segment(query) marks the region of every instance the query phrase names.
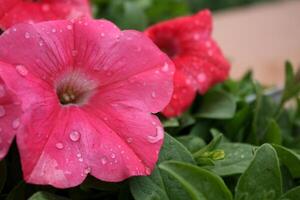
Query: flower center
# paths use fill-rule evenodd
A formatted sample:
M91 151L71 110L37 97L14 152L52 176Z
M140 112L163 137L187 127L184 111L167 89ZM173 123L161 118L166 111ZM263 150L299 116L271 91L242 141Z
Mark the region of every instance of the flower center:
M98 85L96 81L90 78L85 74L81 72L72 72L64 74L57 82L56 85L56 93L61 104L64 105L83 105L88 102L88 101L91 96L95 91Z

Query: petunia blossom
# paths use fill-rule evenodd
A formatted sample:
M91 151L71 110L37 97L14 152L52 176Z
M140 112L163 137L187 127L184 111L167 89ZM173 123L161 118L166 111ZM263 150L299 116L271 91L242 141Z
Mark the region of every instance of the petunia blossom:
M175 64L176 70L174 78L174 92L171 101L168 106L164 109L163 114L168 117L177 116L189 108L195 98L197 91L201 94L203 94L211 87L220 82L225 80L228 76L230 67L228 62L224 57L216 42L211 38L212 26L212 19L210 11L205 10L191 16L182 17L159 23L148 28L145 32L161 50L168 54Z
M160 51L152 41L142 33L130 30L121 31L113 24L104 20L83 19L72 21L52 21L33 24L20 24L6 31L0 38L0 75L9 90L20 99L23 114L16 129L16 137L19 150L24 178L27 182L37 184L49 184L59 188L65 188L79 185L85 178L89 174L104 181L118 182L132 176L149 175L154 168L163 141L164 131L158 117L153 114L162 110L169 103L173 90L173 84L174 67L172 61L164 53ZM0 137L6 137L5 133L0 131Z
M89 0L37 0L39 1L31 0L0 0L0 29L6 29L18 23L27 22L37 22L50 20L61 19L71 19L79 17L87 16L91 16L91 11L89 3Z

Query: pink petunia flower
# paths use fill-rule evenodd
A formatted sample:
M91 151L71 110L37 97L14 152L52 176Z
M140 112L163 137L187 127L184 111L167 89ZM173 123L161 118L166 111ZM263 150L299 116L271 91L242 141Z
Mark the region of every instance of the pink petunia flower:
M212 19L210 11L204 10L192 16L182 17L159 23L148 28L145 32L161 50L168 54L175 64L176 68L174 79L174 92L171 101L168 106L164 109L163 114L168 117L177 116L186 110L192 103L196 95L197 90L201 94L203 94L211 87L227 78L230 68L228 63L215 41L211 38L212 26Z
M18 23L27 22L37 22L50 20L63 19L71 19L79 17L87 16L91 16L91 10L89 4L89 0L28 0L0 0L0 28L5 29L10 27Z
M154 45L152 41L138 31L121 31L113 24L104 20L96 20L84 19L75 22L65 21L52 21L34 24L21 24L7 30L0 38L0 75L4 81L9 91L13 92L20 100L23 114L17 123L7 118L8 123L17 131L17 144L19 149L24 177L27 182L38 184L49 184L59 188L65 188L75 186L81 183L88 173L102 180L116 182L132 176L149 175L153 169L158 158L158 154L163 141L164 133L162 126L158 118L152 114L160 111L169 103L173 90L173 81L174 67L171 60ZM12 133L4 128L0 134L1 139ZM6 119L4 114L0 120ZM11 112L8 107L7 113Z

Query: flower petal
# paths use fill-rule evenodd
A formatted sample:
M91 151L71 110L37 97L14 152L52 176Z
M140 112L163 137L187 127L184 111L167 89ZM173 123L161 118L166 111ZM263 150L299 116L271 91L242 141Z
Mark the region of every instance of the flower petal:
M53 82L53 78L60 74L62 70L65 70L72 67L73 62L72 51L74 43L72 22L64 21L53 21L37 24L24 24L18 25L8 30L1 36L0 45L0 61L16 66L14 67L21 66L28 71L28 73L33 75L40 79L43 79L50 84Z
M167 106L162 112L166 117L172 117L177 116L184 112L192 103L195 98L196 94L196 91L194 87L188 82L183 74L180 70L175 71L174 80L174 90L171 101L170 102Z
M91 16L91 11L89 7L89 3L88 0L54 0L47 2L28 2L21 0L5 0L0 6L0 27L4 28L8 28L16 24L24 22L37 22L50 20L65 19L71 19L84 16L89 17Z
M8 91L4 84L4 83L1 79L0 82L0 160L4 158L4 157L7 153L10 146L13 140L20 122L21 111L19 102L18 101L14 95Z

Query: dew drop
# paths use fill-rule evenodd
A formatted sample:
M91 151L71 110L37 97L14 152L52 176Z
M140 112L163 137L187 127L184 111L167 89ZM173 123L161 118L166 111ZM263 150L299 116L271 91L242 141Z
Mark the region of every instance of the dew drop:
M83 162L83 158L81 157L79 158L78 159L79 162Z
M28 39L30 38L30 33L28 32L26 32L24 36L27 40Z
M18 118L16 119L12 122L12 125L13 129L17 129L20 125L20 119Z
M103 165L107 164L107 158L106 157L102 157L101 160L101 162Z
M113 152L111 155L111 158L115 158L116 156Z
M53 27L52 32L55 33L56 31L55 27L54 29Z
M39 41L39 46L43 46L44 45L43 41Z
M25 76L28 74L28 71L25 66L21 65L17 65L16 68L17 71L20 75Z
M150 175L151 173L151 169L149 167L145 167L145 171L147 175Z
M82 156L81 153L77 153L76 157L77 156L79 158Z
M91 172L91 168L89 167L88 167L84 169L84 173L87 174Z
M164 72L168 72L169 71L169 67L168 63L165 63L163 67L162 68L163 73Z
M105 33L101 33L100 36L103 37L105 36Z
M4 106L0 106L0 117L1 117L5 116L6 112Z
M5 96L6 90L5 92L5 87L2 85L0 85L0 97L1 97Z
M55 145L57 149L63 149L64 147L63 143L59 142L57 143L55 144L57 145Z
M42 7L42 11L47 12L50 10L50 6L47 4L43 4Z
M17 31L17 28L12 28L12 31L15 32Z
M156 98L156 93L153 91L151 94L152 98Z
M72 25L67 25L67 29L70 30L74 29L73 28Z
M78 131L71 131L69 136L72 141L77 142L80 138L81 135L80 134Z
M206 75L204 73L200 73L199 75L198 73L197 79L200 83L201 81L201 83L206 81Z
M133 139L129 137L128 139L127 137L127 142L130 143L134 142L133 141Z
M162 127L158 126L156 128L156 135L154 136L150 136L150 134L147 138L147 140L151 143L156 143L161 140L163 139L164 135L164 131Z

